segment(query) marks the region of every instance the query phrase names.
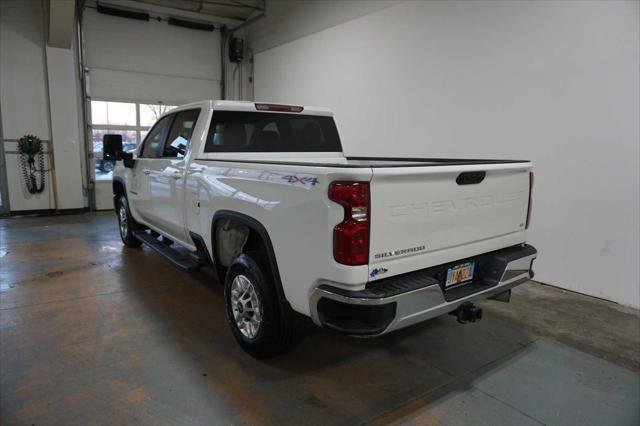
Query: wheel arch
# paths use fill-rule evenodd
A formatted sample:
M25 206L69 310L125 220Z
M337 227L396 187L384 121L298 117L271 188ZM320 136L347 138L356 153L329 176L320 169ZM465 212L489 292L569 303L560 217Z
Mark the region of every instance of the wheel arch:
M227 210L220 210L214 214L211 225L211 247L213 260L217 269L221 266L219 262L216 232L216 228L221 220L230 219L248 227L250 231L259 237L265 249L276 292L278 296L280 306L283 313L291 309L285 295L281 280L277 261L269 233L263 225L259 221L254 218L239 212ZM220 277L223 281L225 277Z
M113 196L114 208L118 209L117 208L117 202L120 196L124 195L125 197L126 195L126 187L125 183L123 179L119 177L113 177L112 188L113 192Z

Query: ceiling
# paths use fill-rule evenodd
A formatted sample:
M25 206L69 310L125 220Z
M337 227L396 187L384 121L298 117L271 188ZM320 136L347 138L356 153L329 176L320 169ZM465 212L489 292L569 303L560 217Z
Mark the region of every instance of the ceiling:
M205 15L206 16L228 18L238 20L245 20L250 17L261 12L264 8L264 0L135 0L136 3L151 5Z

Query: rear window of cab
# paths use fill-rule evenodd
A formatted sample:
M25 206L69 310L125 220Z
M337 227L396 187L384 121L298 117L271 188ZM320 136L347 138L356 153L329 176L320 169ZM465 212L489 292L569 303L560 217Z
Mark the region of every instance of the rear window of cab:
M281 113L258 112L214 111L205 146L204 152L338 152L342 150L336 126L332 117Z

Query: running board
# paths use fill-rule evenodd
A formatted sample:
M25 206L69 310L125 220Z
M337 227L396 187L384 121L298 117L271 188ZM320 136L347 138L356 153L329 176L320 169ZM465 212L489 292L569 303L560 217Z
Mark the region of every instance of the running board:
M158 240L150 234L144 231L137 231L133 233L136 238L163 256L182 269L188 272L192 272L199 269L200 265L189 256L177 251Z

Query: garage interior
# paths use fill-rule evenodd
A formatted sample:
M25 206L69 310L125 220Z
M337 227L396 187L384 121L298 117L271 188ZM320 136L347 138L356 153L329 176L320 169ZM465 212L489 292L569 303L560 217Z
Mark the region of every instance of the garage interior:
M636 1L495 1L236 0L0 0L0 381L0 424L470 424L640 425L640 3ZM223 289L211 267L185 273L148 248L133 249L122 246L114 211L110 164L101 151L104 134L122 134L123 145L137 146L159 115L175 106L205 99L230 99L330 107L335 113L345 153L351 156L426 158L520 158L533 160L535 172L533 218L527 239L539 250L535 280L514 289L510 302L483 301L484 320L464 326L448 315L374 339L357 339L315 326L309 318L297 317L294 349L268 361L252 359L235 344L225 316ZM19 141L28 134L41 139L43 150L32 194L22 169Z

